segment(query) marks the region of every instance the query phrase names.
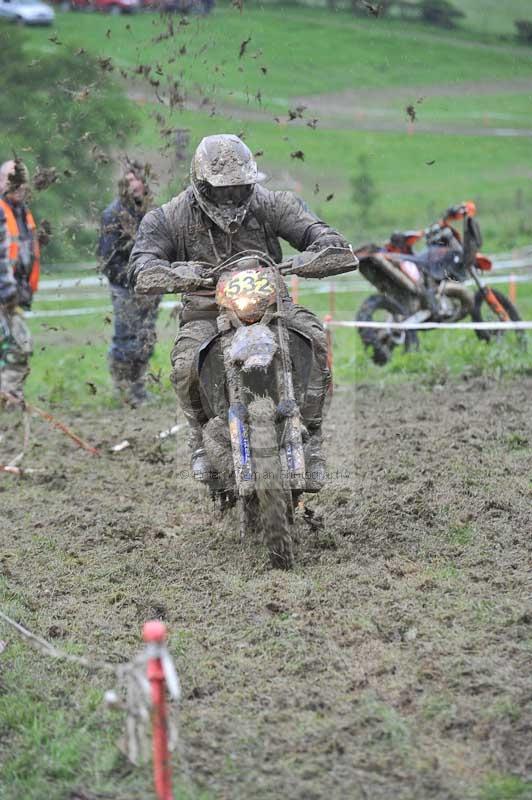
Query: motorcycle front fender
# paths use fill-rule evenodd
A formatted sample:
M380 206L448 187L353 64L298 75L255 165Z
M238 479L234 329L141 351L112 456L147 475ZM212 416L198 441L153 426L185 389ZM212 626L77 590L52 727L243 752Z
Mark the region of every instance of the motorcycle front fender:
M242 325L236 332L231 342L229 350L229 359L236 366L240 367L245 373L255 369L266 370L272 362L278 346L271 329L265 325L258 323L251 325Z

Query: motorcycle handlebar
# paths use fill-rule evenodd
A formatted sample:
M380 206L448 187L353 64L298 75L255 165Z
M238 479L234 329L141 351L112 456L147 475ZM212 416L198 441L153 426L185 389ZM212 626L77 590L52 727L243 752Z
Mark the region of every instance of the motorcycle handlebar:
M358 267L358 260L351 248L328 247L318 252L306 251L296 255L281 264L275 264L259 253L245 253L223 264L214 266L198 262L176 262L167 266L161 264L147 267L138 274L134 290L140 294L177 293L215 288L220 272L229 270L241 260L253 257L263 259L264 263L272 268L277 268L281 275L298 275L305 278L324 278L353 271Z

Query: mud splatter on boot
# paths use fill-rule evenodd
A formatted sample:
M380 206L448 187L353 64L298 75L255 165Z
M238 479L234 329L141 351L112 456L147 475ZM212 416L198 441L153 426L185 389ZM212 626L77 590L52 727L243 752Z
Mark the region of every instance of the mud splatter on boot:
M322 453L322 433L321 423L313 426L308 426L309 438L305 445L306 477L306 491L314 493L320 491L324 486L326 479L326 466L325 459Z
M109 359L109 365L111 374L117 397L123 402L132 407L136 408L152 399L145 387L145 377L146 365L137 363L123 362L112 359Z
M203 441L202 427L195 418L186 414L187 422L189 426L189 432L188 445L191 452L191 468L194 479L207 484L215 474L206 452Z

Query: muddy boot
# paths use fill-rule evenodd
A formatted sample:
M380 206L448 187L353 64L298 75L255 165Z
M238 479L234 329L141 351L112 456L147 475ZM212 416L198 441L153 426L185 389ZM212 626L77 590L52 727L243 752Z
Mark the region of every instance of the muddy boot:
M314 493L320 491L324 486L326 479L325 459L322 454L322 442L321 422L308 426L309 438L305 445L306 477L306 491Z
M0 390L2 394L0 402L4 411L13 412L24 407L24 395L23 390L24 382L29 372L27 366L8 365L1 370L0 375Z
M134 408L136 408L149 400L150 396L145 387L145 377L146 365L120 361L113 359L109 359L109 365L111 374L117 397L123 402Z
M194 479L207 484L211 480L214 474L213 468L209 460L203 443L202 426L198 422L193 415L186 414L187 422L189 426L189 432L188 445L192 453L191 460L191 468Z
M126 401L131 407L136 408L143 404L148 403L153 399L153 396L146 390L145 385L144 377L129 384L126 395Z
M128 387L130 374L129 365L126 363L109 358L109 367L116 396L121 400L123 400Z

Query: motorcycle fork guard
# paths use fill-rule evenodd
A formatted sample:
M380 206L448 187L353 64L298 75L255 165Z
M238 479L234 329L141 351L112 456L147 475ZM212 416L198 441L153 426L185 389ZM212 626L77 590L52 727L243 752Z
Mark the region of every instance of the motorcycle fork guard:
M501 304L489 286L485 286L484 289L484 295L487 303L490 307L497 315L501 321L507 322L511 320L506 310Z
M287 418L283 427L282 442L280 448L280 453L283 481L286 491L291 492L299 492L304 491L306 485L305 468L305 462L303 446L302 428L299 413Z
M286 409L285 417L282 432L280 452L282 471L286 478L284 482L287 492L303 492L306 486L305 465L301 419L299 407L296 402L291 368L289 332L281 315L277 325L279 350L275 357L278 394L281 402L278 407L278 413L282 414L282 408Z
M255 478L253 467L248 424L246 423L247 409L243 403L236 402L230 405L228 412L228 422L236 483L238 494L243 497L252 494L255 490Z

